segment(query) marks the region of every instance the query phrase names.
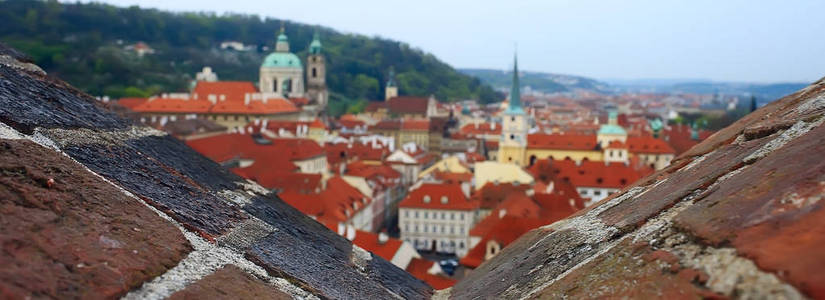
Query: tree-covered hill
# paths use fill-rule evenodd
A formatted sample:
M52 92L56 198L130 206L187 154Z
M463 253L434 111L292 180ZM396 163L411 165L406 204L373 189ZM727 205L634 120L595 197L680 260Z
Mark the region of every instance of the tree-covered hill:
M238 80L257 81L259 65L267 53L264 48L272 49L282 21L253 15L194 13L175 13L135 7L122 8L104 4L62 3L51 1L0 0L0 41L27 53L48 72L62 78L94 95L107 95L112 97L141 96L170 91L185 91L195 73L205 66L211 66L222 80ZM314 31L319 30L328 65L327 79L333 100L332 108L340 110L359 102L382 99L388 68L394 67L401 94L426 96L432 94L442 100L478 99L484 102L500 100L501 96L475 78L458 72L432 55L403 43L382 38L340 33L332 29L291 22L284 20L292 51L304 59ZM137 42L144 42L157 51L153 54L140 57L125 48ZM252 51L221 50L219 44L225 41L238 41L255 47Z

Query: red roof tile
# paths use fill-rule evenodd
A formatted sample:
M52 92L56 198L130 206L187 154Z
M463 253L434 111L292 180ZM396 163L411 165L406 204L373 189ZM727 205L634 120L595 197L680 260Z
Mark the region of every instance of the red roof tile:
M132 108L135 112L151 113L149 112L170 113L207 113L212 105L210 102L201 100L192 100L169 98L155 98L147 101Z
M428 283L432 287L437 290L444 289L452 287L457 281L440 275L429 274L428 272L435 262L419 258L413 258L405 270L415 277Z
M595 135L579 135L557 134L530 134L527 139L529 148L548 149L580 150L588 151L591 150L595 150L597 146L597 140Z
M224 95L224 101L231 102L238 102L243 103L247 94L256 93L257 89L252 82L240 81L218 81L212 82L202 81L198 81L192 93L196 95L198 100L209 100L209 95L215 95L216 101L221 101L221 95Z
M675 150L663 140L654 138L650 136L635 137L631 136L627 138L627 147L629 152L634 153L642 153L665 154L675 154Z
M416 189L411 191L408 195L399 205L399 207L450 210L473 210L478 207L478 203L474 201L470 201L463 193L459 184L447 184L425 183ZM441 200L446 198L446 202Z

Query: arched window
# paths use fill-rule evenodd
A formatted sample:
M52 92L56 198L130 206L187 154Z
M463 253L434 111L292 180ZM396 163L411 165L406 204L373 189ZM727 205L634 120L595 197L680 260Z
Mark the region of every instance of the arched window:
M317 68L313 67L311 70L312 78L316 78L318 77L317 74Z

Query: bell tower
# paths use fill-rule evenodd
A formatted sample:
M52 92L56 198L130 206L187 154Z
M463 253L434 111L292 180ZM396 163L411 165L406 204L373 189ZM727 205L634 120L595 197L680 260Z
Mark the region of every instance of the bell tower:
M390 67L387 81L385 87L385 101L388 101L390 99L398 96L398 88L395 82L395 78L394 69Z
M307 93L310 101L314 102L322 108L327 105L328 97L328 93L325 78L325 59L321 52L321 43L317 29L314 34L312 42L310 43L306 66L307 89Z
M513 163L520 166L528 164L525 160L526 152L528 127L527 116L522 107L520 96L519 75L517 64L517 58L514 56L514 64L512 84L509 99L509 103L507 108L502 115L502 133L499 146L498 161L502 163Z

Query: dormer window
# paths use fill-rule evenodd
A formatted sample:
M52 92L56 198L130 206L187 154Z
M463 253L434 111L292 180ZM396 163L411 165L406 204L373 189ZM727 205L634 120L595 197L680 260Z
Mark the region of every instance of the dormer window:
M447 196L441 196L441 199L440 200L442 204L446 204L448 203L448 199Z
M430 203L431 199L429 195L425 195L423 198L424 203Z

